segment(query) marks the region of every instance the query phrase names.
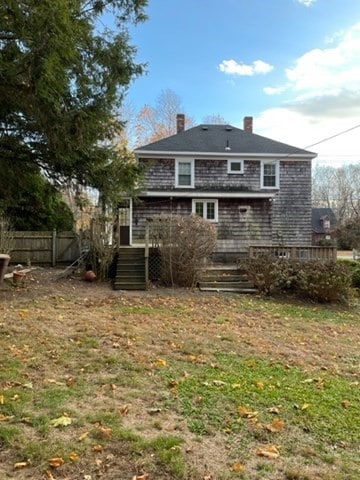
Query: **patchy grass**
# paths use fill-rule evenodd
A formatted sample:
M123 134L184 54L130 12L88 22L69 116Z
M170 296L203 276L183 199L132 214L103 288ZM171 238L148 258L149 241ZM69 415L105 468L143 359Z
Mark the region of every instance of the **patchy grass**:
M360 430L359 413L359 348L360 332L358 307L344 308L242 296L202 294L185 290L111 295L92 284L94 295L89 295L89 287L62 291L62 284L51 294L17 298L12 294L0 304L0 344L0 478L45 479L105 478L109 480L134 478L192 480L214 479L275 480L356 480L360 477L359 462Z

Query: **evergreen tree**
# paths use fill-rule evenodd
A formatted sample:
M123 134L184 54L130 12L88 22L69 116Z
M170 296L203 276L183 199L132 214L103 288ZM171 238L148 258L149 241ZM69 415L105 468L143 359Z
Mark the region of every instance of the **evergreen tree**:
M130 21L136 23L145 20L144 9L148 0L0 0L0 170L4 171L4 161L16 171L33 173L34 166L55 183L71 178L96 187L98 178L103 179L103 172L114 159L123 165L117 186L126 188L132 185L137 175L136 166L113 147L112 140L122 127L115 114L131 81L143 72L144 66L135 63L134 58L136 50L131 44L126 26ZM100 27L111 18L113 29Z

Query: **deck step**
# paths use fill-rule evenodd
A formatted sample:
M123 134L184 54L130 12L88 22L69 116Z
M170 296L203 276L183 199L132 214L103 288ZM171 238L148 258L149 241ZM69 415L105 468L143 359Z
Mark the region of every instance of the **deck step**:
M125 248L120 248L116 267L116 273L113 285L114 290L146 290L145 265L145 252L144 248L131 248L127 247Z
M221 265L215 265L206 269L201 276L198 286L200 291L219 292L230 292L252 294L257 292L257 290L252 283L248 281L246 273L235 266Z

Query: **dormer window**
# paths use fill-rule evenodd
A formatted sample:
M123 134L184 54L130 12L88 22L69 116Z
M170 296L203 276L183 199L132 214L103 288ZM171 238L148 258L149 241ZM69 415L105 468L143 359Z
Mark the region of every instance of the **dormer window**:
M330 229L330 219L328 217L324 217L323 219L322 217L323 228L326 229Z
M230 159L227 161L228 169L228 174L243 174L243 160L237 159Z

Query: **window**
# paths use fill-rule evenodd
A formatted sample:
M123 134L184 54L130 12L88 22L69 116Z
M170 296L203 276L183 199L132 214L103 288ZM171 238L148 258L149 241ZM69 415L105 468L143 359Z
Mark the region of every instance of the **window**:
M194 199L192 202L192 212L198 215L203 218L213 222L218 222L218 200L198 199L200 200Z
M261 188L275 189L279 188L279 165L278 161L261 161Z
M233 160L228 160L227 165L228 163L228 174L243 174L243 160L235 159Z
M175 165L176 187L184 188L188 187L193 188L194 186L194 160L183 160L177 159Z

